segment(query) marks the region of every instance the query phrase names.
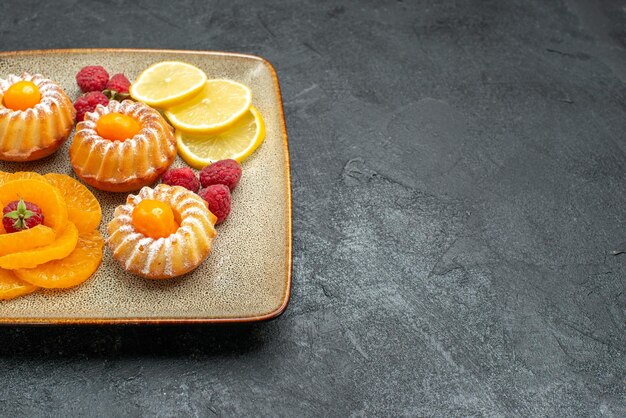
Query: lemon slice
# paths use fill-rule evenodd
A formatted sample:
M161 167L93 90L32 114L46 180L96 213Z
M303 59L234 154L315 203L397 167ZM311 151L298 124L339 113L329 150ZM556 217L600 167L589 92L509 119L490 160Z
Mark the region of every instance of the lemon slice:
M250 107L249 111L228 130L215 134L191 134L176 130L177 147L182 158L191 166L197 169L201 169L214 162L225 159L234 159L241 162L251 154L265 139L265 124L260 114L254 107Z
M207 79L206 75L203 71L196 67L182 62L174 61L165 61L154 64L142 72L136 80L131 86L129 90L130 95L135 99L151 106L163 107L164 106L170 106L186 99L200 91L203 87Z
M201 91L195 96L188 100L173 107L166 109L165 113L172 125L181 130L194 133L214 133L224 130L233 124L243 115L247 112L251 105L252 96L251 91L246 85L230 80L208 80Z

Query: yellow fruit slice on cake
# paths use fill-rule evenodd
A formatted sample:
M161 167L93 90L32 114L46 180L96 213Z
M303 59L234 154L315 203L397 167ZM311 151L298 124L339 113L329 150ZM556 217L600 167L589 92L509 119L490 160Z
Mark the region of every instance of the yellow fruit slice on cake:
M234 159L241 162L249 156L265 139L265 126L261 114L252 106L247 113L228 130L215 134L191 134L178 130L176 132L177 145L180 156L191 166L197 169L201 169L213 162L225 159Z
M206 74L198 68L192 65L186 63L175 61L163 61L155 64L144 70L131 86L129 90L130 95L135 99L151 106L161 107L170 106L186 99L200 91L203 87L207 79Z
M230 80L223 80L208 80L201 91L191 98L175 106L166 108L165 113L172 125L181 130L193 133L212 133L222 131L231 126L250 109L252 101L252 93L248 87L240 83Z

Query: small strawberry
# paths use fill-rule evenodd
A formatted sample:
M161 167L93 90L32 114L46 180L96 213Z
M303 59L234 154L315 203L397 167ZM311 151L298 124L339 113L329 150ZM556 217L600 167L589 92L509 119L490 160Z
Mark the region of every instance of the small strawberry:
M3 208L3 224L4 228L7 233L18 232L22 230L29 229L44 223L44 216L40 207L35 204L30 202L25 202L22 198L18 201L13 201L11 202Z

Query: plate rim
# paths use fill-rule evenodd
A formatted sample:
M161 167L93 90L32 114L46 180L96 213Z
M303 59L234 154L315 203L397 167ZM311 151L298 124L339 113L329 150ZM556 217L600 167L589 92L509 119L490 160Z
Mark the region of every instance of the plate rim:
M287 217L286 280L286 288L279 306L275 310L259 315L236 317L219 317L213 318L193 317L189 318L159 317L152 318L140 317L96 318L46 317L39 318L35 317L14 318L0 317L0 325L135 325L139 324L154 325L214 324L225 323L245 323L265 321L277 318L285 311L289 303L291 295L293 264L293 253L292 186L290 158L283 100L277 73L273 65L265 58L257 55L234 52L207 50L187 50L148 48L70 48L66 49L43 49L0 51L0 58L21 55L40 55L120 52L131 53L156 53L219 56L226 56L256 60L268 68L272 77L274 90L279 100L280 128L285 158L286 193L288 201L286 212Z

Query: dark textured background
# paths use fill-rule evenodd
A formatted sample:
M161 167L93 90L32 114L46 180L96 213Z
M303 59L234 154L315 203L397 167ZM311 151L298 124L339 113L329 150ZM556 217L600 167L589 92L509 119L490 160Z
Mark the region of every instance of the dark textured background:
M292 162L294 223L294 266L292 302L284 315L275 321L255 325L210 327L0 327L0 408L4 415L52 415L271 416L357 415L626 416L626 255L611 256L611 250L626 248L626 2L605 0L515 1L211 1L145 2L78 1L52 2L16 1L0 3L0 45L3 50L88 47L127 47L241 51L264 56L276 66L283 91Z

